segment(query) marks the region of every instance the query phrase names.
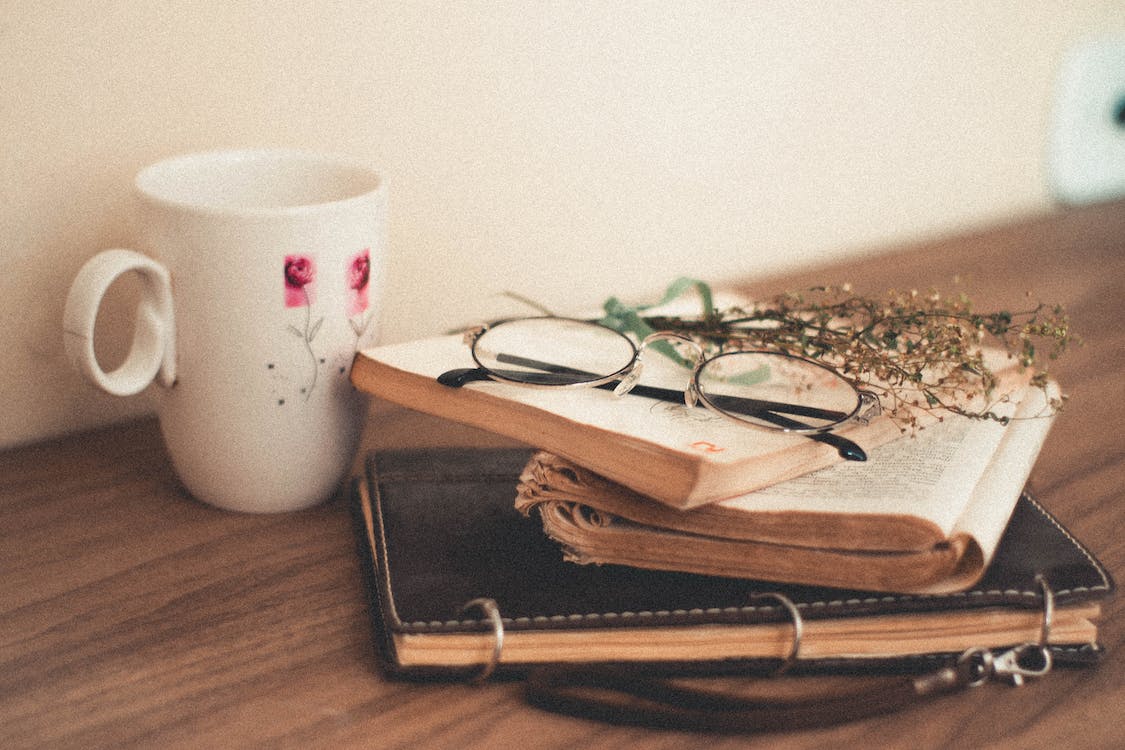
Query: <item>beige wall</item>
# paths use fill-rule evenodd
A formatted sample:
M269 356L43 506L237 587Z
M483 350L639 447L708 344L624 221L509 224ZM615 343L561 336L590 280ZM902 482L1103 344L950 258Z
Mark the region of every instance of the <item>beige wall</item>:
M0 0L0 389L0 446L17 443L137 413L145 402L100 396L70 372L61 349L60 321L65 289L80 264L98 249L130 242L131 176L140 165L173 153L230 146L283 146L345 152L382 169L392 190L391 254L384 341L427 334L487 313L490 294L512 288L560 309L600 302L607 294L647 295L685 272L716 281L733 274L764 274L885 243L1047 209L1043 153L1052 78L1063 50L1087 36L1125 28L1125 2L831 3L687 2L219 2L16 2ZM105 328L110 351L123 326L111 316Z

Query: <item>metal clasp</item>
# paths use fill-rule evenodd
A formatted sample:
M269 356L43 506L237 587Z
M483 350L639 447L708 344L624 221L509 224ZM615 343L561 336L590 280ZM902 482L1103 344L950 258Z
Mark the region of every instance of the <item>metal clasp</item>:
M957 671L960 675L960 683L968 687L977 687L992 679L1003 679L1008 681L1014 686L1023 686L1026 678L1039 677L1048 673L1053 665L1051 653L1045 645L1028 642L994 655L986 648L971 648L962 653L957 661Z
M995 657L992 664L992 672L994 677L1008 679L1014 686L1023 686L1025 678L1043 676L1049 672L1053 665L1052 655L1044 645L1029 642L1003 652Z
M1039 643L1027 642L1003 652L995 657L991 666L992 677L1009 679L1014 686L1023 686L1026 677L1038 677L1046 674L1052 669L1053 663L1052 655L1048 647L1055 609L1054 594L1045 577L1041 574L1037 574L1034 579L1042 591L1043 607Z

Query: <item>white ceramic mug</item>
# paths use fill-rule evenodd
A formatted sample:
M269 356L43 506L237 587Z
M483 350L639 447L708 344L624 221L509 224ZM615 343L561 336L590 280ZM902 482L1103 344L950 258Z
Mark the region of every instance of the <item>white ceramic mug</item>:
M347 380L355 350L374 341L383 277L386 225L386 189L376 172L341 159L301 152L268 150L201 153L169 159L142 170L135 179L140 208L140 240L147 255L124 249L105 250L88 261L71 285L64 316L64 340L69 357L81 372L104 391L123 396L138 393L156 379L156 407L164 440L179 478L194 497L219 507L248 512L281 512L310 506L331 497L351 465L367 403ZM119 368L107 374L98 363L93 346L94 323L104 294L116 278L134 272L143 280L131 350Z

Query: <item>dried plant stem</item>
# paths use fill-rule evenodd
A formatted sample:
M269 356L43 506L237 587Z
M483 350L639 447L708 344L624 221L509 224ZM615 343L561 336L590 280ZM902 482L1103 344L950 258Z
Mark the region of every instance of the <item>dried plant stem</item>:
M884 402L884 407L905 429L918 426L917 411L944 412L1007 422L996 410L1009 394L995 392L1000 381L987 362L986 348L1001 350L1027 371L1032 384L1046 389L1048 380L1046 362L1060 356L1073 340L1063 308L1039 304L1020 311L977 312L964 294L947 299L934 290L927 293L891 291L879 298L853 294L849 285L816 287L799 293L787 293L753 306L709 310L699 317L646 316L643 308L629 309L653 329L678 331L696 338L714 351L765 349L806 357L829 365L856 386L876 391ZM610 313L624 308L615 299ZM1059 409L1062 399L1053 399L1050 407Z

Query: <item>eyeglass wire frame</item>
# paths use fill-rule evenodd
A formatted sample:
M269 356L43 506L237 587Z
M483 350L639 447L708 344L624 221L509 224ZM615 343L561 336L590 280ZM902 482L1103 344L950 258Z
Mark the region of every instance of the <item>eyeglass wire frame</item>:
M764 350L742 350L722 353L709 357L700 343L683 334L671 331L659 331L649 335L638 346L625 334L593 321L556 316L542 316L530 318L514 318L478 325L464 332L463 341L469 346L472 358L489 379L522 387L547 390L593 388L619 381L612 393L623 397L635 388L643 372L643 358L646 351L656 342L667 341L685 345L695 354L693 370L684 391L684 404L689 407L700 405L719 416L742 425L777 432L802 435L829 433L851 422L865 424L882 413L880 400L876 394L856 387L832 368L808 358L780 351ZM789 420L795 426L783 426L750 421L730 413L711 401L699 383L699 375L706 366L725 356L756 354L773 357L782 357L820 368L839 380L856 394L856 406L840 419L821 426L811 426ZM597 327L617 335L631 348L632 356L626 365L607 375L571 383L532 383L498 373L482 361L476 350L477 342L490 330L501 325L522 320L551 320ZM593 375L566 368L573 374Z

